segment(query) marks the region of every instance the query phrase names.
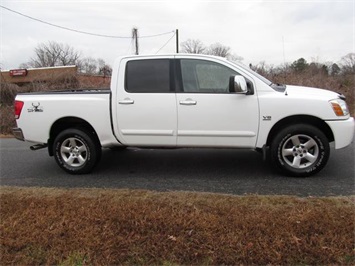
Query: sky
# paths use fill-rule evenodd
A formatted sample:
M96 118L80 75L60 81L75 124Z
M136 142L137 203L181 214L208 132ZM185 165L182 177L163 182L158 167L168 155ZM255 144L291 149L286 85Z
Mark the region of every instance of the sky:
M34 55L34 49L38 44L53 41L70 45L80 52L83 57L102 58L112 67L115 57L134 53L131 37L133 28L138 28L140 54L157 54L176 53L175 29L179 29L179 43L191 39L198 39L207 46L218 42L231 48L231 53L242 57L244 64L265 62L266 64L276 66L292 62L302 57L309 62L339 62L346 54L355 52L355 0L342 0L322 1L318 0L278 1L197 1L193 0L167 1L117 1L41 0L34 1L28 0L0 0L0 5L42 21L70 29L102 35L117 36L127 38L109 38L90 35L51 26L22 16L0 7L0 68L4 70L18 68L20 64L28 62ZM160 36L145 38L152 35Z

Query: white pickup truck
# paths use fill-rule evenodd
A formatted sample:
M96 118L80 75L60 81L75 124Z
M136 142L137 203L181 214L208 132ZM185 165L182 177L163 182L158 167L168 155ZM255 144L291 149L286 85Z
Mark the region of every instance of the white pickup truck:
M74 174L90 173L101 158L101 148L127 147L174 148L199 147L255 149L270 157L272 164L284 174L298 177L309 176L318 172L326 165L330 152L329 143L333 142L336 150L351 144L354 133L354 120L350 115L343 95L330 91L319 89L275 84L246 67L218 57L199 55L176 54L153 56L123 56L115 61L111 83L111 90L79 90L41 93L25 93L17 95L15 101L15 114L17 125L13 132L17 139L38 143L30 148L34 150L48 146L49 155L54 157L59 166L69 173Z

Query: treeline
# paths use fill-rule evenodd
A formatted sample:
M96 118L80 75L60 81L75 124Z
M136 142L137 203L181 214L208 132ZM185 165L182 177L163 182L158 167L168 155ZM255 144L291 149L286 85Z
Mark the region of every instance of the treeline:
M308 72L313 75L320 74L326 76L338 76L355 75L355 53L349 53L342 57L339 63L329 62L322 63L314 62L308 63L304 58L300 58L291 64L286 64L279 66L268 65L264 62L260 62L259 64L255 65L250 64L249 67L263 75L271 75L288 74L293 73L302 74Z
M34 56L29 59L29 61L21 64L20 68L29 68L50 67L59 66L76 65L81 73L93 75L104 75L109 76L112 72L112 67L100 58L84 57L81 52L66 44L50 41L46 43L40 43L34 50ZM355 74L355 53L349 53L343 56L339 62L325 62L327 63L314 62L308 63L304 58L300 58L291 64L289 63L279 66L268 65L264 62L254 65L249 65L252 69L265 76L277 76L281 74L300 73L309 72L313 74L322 74L327 76L331 76ZM195 39L190 39L180 44L180 51L184 53L206 54L224 57L234 61L243 61L243 57L232 52L231 48L217 42L208 46L199 40Z
M355 74L355 53L349 53L344 56L341 59L339 63L331 62L322 63L316 62L308 63L304 58L300 58L291 64L289 63L279 66L268 65L263 61L256 65L249 64L249 67L263 75L277 75L281 73L302 73L309 71L312 73L320 73L333 76L340 75ZM184 53L203 54L221 56L233 61L243 61L243 57L232 52L231 48L220 43L216 43L206 46L202 41L195 39L189 39L186 41L181 43L180 51Z

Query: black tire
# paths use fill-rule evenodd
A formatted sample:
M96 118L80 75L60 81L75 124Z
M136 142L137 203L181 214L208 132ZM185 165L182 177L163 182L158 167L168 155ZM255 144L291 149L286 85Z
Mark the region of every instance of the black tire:
M84 131L86 130L71 128L73 129L67 129L58 134L54 141L53 148L54 152L54 156L57 163L62 169L71 174L86 174L91 172L101 158L101 148L96 138L91 134Z
M313 126L305 124L297 124L288 126L279 132L274 138L271 144L271 160L274 166L283 173L289 176L300 177L305 177L313 175L317 173L324 168L329 158L330 152L329 142L324 133L317 128Z

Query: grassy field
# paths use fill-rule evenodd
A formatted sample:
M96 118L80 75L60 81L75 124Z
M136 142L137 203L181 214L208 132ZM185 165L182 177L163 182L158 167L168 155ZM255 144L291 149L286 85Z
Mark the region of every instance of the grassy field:
M206 265L316 265L355 265L354 232L355 220L354 197L326 198L305 198L277 196L258 196L254 195L236 196L201 193L175 192L156 192L136 190L19 188L10 187L0 187L1 210L0 237L1 254L0 259L2 265L36 265L40 264L61 265L158 265L178 265L183 264Z

